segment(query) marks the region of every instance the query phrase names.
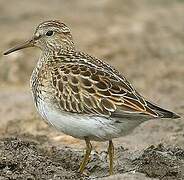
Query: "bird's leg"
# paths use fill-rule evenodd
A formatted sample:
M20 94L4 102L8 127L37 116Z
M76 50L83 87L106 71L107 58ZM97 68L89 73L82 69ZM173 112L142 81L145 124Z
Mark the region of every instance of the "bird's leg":
M82 162L80 166L79 171L80 173L84 173L83 172L89 160L89 157L91 153L92 147L92 146L89 139L87 138L85 138L86 146L86 153Z
M114 151L114 146L112 140L109 140L108 152L109 156L109 175L112 175L113 173L113 165Z

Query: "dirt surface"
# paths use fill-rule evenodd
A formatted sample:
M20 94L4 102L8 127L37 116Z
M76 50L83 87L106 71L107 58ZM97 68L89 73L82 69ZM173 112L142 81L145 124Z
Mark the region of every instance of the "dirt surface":
M111 179L140 180L148 179L180 180L184 179L184 94L184 0L99 0L88 1L84 0L52 0L10 1L0 0L0 36L1 40L0 47L0 159L0 179L96 179L102 177L107 180ZM92 142L94 149L89 163L86 169L86 176L76 173L84 152L84 142L58 132L43 122L34 107L29 88L29 80L31 72L39 56L39 50L31 49L18 52L6 57L2 55L3 51L10 47L31 37L35 27L38 23L49 19L59 19L69 25L71 29L78 48L88 53L104 59L123 73L132 83L140 93L152 101L179 114L182 118L173 120L151 120L139 126L130 135L113 140L116 148L115 161L115 176L107 177L108 173L107 149L107 143Z
M77 149L75 150L68 147L64 147L60 148L55 146L48 145L48 139L45 137L35 137L26 135L28 136L4 138L0 140L0 179L25 179L29 180L36 179L95 179L99 178L110 179L103 177L107 176L108 172L107 151L102 151L99 153L95 151L92 152L91 159L88 165L87 164L85 175L80 175L77 171L79 167L78 162L82 160L83 151ZM165 180L184 179L184 150L179 148L166 148L160 144L157 146L151 146L143 151L138 151L131 153L126 150L122 147L118 147L116 150L117 161L115 167L116 174L122 174L119 178L126 177L128 172L133 177L140 177L148 179L142 175L145 174L150 177L154 177ZM47 140L47 145L43 144ZM140 172L136 174L135 172Z

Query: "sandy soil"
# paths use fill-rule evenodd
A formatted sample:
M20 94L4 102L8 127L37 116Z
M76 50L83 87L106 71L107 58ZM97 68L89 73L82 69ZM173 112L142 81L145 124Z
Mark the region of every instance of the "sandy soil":
M140 179L162 179L167 180L184 179L184 100L184 12L184 1L180 0L101 0L88 1L84 0L54 0L10 1L0 0L0 36L1 40L0 47L0 149L0 179L96 179L100 177L107 179L125 179L129 180ZM78 48L88 53L104 59L118 69L129 79L139 92L152 101L176 112L181 115L181 119L171 120L156 120L149 121L136 128L130 135L114 140L116 151L115 169L116 175L108 178L108 165L106 148L108 143L93 142L94 150L86 170L86 176L82 176L77 173L80 161L84 152L84 142L65 135L53 129L43 122L34 108L29 88L29 77L39 55L39 50L31 49L18 52L6 57L2 56L2 52L13 45L23 41L31 36L37 24L47 19L60 19L70 26Z

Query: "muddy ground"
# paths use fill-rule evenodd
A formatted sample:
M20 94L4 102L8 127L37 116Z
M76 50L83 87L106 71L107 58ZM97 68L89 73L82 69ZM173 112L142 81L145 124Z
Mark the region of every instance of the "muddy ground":
M184 180L184 94L184 0L176 0L96 0L91 1L83 0L42 0L22 1L16 0L12 1L0 0L0 97L0 180L17 179L96 179L100 177L104 179L147 180L153 179L176 180ZM107 143L93 142L94 149L89 163L83 176L77 173L84 151L84 142L58 132L43 122L34 107L29 88L29 77L39 55L39 50L33 49L26 50L4 57L2 52L13 45L23 41L31 36L37 24L47 19L60 19L70 26L78 48L88 53L104 59L118 69L129 79L139 92L152 101L176 112L181 115L180 119L151 120L136 128L130 135L113 140L116 148L115 159L115 176L108 177Z

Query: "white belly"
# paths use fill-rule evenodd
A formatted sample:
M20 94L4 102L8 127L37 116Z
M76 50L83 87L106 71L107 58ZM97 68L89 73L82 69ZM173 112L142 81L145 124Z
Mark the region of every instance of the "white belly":
M39 101L38 106L38 110L44 120L48 121L51 124L60 131L68 135L70 135L76 138L83 139L87 136L90 140L101 141L105 141L122 136L129 133L129 131L130 131L136 127L136 126L141 123L135 123L136 121L133 123L128 122L127 119L122 119L121 123L116 123L111 119L110 119L103 117L98 116L80 115L78 114L65 112L58 110L52 106L47 104L43 101Z

